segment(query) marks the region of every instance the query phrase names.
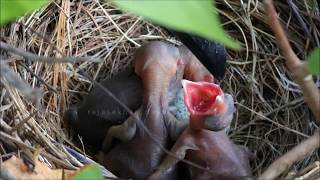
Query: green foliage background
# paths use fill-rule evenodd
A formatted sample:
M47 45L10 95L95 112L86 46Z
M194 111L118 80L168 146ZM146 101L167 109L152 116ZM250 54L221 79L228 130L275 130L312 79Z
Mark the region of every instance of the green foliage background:
M39 8L49 2L46 0L0 0L0 26L2 26L16 19L20 16L30 13L36 9Z

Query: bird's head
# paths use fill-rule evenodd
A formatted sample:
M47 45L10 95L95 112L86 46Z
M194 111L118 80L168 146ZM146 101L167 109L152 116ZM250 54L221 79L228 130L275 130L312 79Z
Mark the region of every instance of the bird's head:
M203 82L194 82L186 80L182 80L182 84L184 92L184 100L187 107L190 113L191 117L190 124L191 128L198 129L203 128L216 131L221 130L229 125L233 117L233 113L235 110L232 96L223 93L223 92L219 86L213 83Z

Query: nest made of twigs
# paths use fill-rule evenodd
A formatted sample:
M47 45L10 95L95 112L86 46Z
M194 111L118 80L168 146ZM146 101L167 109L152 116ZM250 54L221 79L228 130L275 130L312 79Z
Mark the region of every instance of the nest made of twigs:
M92 89L92 83L79 74L80 69L98 80L110 77L130 65L133 52L141 45L148 41L159 40L180 44L174 37L169 37L164 30L142 19L120 11L108 2L104 3L93 0L77 1L62 0L53 2L48 6L1 29L1 40L11 45L42 56L92 56L102 59L101 63L87 62L72 64L68 63L52 64L28 61L20 57L1 50L1 54L15 72L33 87L38 87L44 91L44 96L41 100L42 110L37 109L34 104L24 97L13 87L2 81L0 99L1 106L0 110L2 135L0 143L0 151L2 159L12 152L29 151L33 152L37 148L44 148L42 155L42 160L52 167L64 167L75 168L80 167L81 163L74 159L60 144L64 144L74 148L85 154L87 149L85 144L81 144L81 137L72 138L62 119L62 115L69 106L78 102ZM312 114L303 100L301 90L292 80L277 47L274 36L266 22L262 2L256 1L222 1L218 0L217 5L223 26L230 35L242 43L243 49L239 51L228 50L228 60L227 73L222 85L224 91L232 94L235 100L237 110L231 128L230 136L235 143L247 146L257 156L252 162L253 174L258 175L277 158L311 135L317 127ZM301 24L293 14L289 5L284 2L276 2L281 21L286 29L291 43L296 53L301 59L305 59L308 52L315 46L319 46L319 25L320 21L319 10L314 5L315 1L293 1L306 24L311 36L310 38ZM315 152L292 167L291 171L298 172L314 162L320 157L319 152Z

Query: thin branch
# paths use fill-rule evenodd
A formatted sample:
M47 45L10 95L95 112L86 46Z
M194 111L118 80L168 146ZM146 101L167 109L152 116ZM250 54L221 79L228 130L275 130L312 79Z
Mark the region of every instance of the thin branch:
M286 65L293 75L296 81L301 88L306 102L312 111L316 119L320 122L320 101L319 103L320 95L318 89L313 81L312 76L306 66L296 55L293 51L289 43L287 36L282 28L277 16L272 0L265 0L265 12L267 16L267 20L272 29L275 34L277 42L282 53L286 60ZM307 155L312 152L316 149L320 147L320 132L318 129L314 135L301 143L272 163L267 169L259 178L260 180L265 179L275 179L291 166L295 162L303 159Z
M278 45L282 53L286 60L286 64L288 68L301 88L304 96L304 98L309 107L312 111L315 117L320 124L320 95L319 91L317 87L313 81L312 76L309 71L305 64L299 59L293 51L290 45L287 37L278 19L278 17L272 2L272 0L265 0L265 12L267 16L267 20L270 26L275 34Z
M275 179L283 172L288 169L291 165L297 161L302 160L306 155L310 154L314 151L320 147L320 132L318 129L310 138L304 141L283 155L271 164L268 168L257 180Z
M19 61L18 60L18 64L24 67L30 74L38 79L38 81L45 85L47 88L57 94L58 94L57 90L52 87L52 86L47 83L40 77L29 68L23 63Z
M40 99L41 99L42 95L42 94L41 90L37 88L33 88L23 80L18 77L16 73L14 73L4 60L0 59L0 73L1 77L5 79L10 85L18 89L21 93L32 101L36 103L37 107Z
M0 42L0 48L18 55L23 57L29 60L33 61L51 63L68 63L85 62L83 61L90 62L100 62L102 61L98 58L94 57L63 57L59 58L55 57L48 57L38 56L34 54L30 53L18 48L12 46L3 42Z
M36 115L37 111L34 111L34 112L29 115L29 116L25 118L16 125L13 127L12 128L9 133L12 133L20 128L26 123L35 115Z

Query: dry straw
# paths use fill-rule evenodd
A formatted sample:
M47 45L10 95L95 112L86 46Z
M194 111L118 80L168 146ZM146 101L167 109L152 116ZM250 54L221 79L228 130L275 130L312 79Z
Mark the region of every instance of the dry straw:
M60 144L69 146L85 154L87 153L86 145L81 143L81 138L72 139L69 132L61 118L62 113L72 104L79 102L92 88L92 83L80 74L80 69L98 80L110 77L130 65L133 52L141 45L148 41L159 40L180 44L178 40L168 36L164 30L157 26L136 17L121 12L108 2L104 3L93 0L87 0L70 2L66 0L57 0L46 7L1 29L1 41L13 46L38 55L50 57L77 57L92 56L103 61L97 63L90 61L71 63L47 63L28 60L1 49L1 57L19 77L27 82L31 87L39 88L44 92L40 110L6 81L1 81L0 108L1 131L0 142L0 152L3 160L9 152L34 152L39 148L43 149L41 155L43 160L51 167L79 168L82 164L71 156ZM228 51L228 59L227 74L222 84L223 89L234 96L237 109L231 129L230 137L238 144L242 144L248 147L256 156L252 163L254 174L259 175L277 158L311 135L318 127L314 121L314 117L303 100L301 90L293 80L285 65L283 57L279 53L275 38L265 18L262 2L256 0L242 1L231 0L227 1L218 0L217 4L224 28L235 38L242 43L243 49L239 51ZM282 24L285 29L293 49L300 59L304 59L309 51L320 44L319 10L315 4L315 0L305 1L294 1L289 3L277 1L275 4ZM292 166L286 174L300 171L320 159L320 155L315 152ZM296 11L291 11L294 4Z

